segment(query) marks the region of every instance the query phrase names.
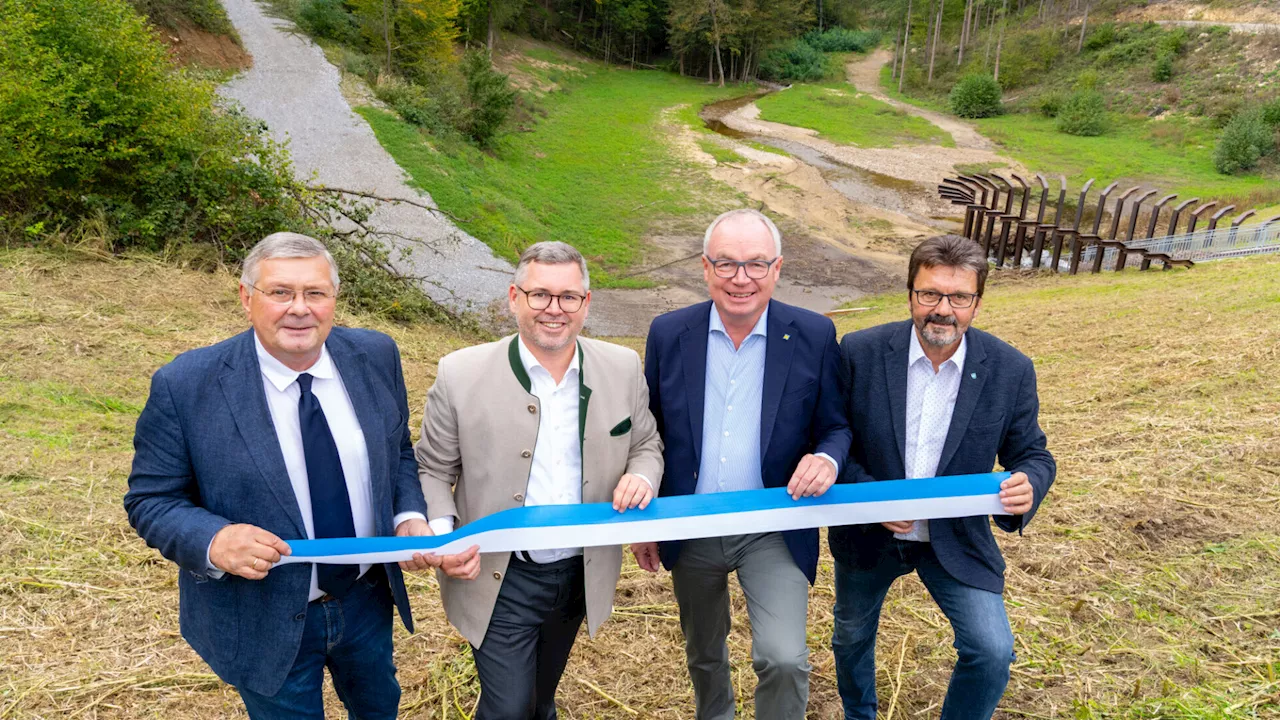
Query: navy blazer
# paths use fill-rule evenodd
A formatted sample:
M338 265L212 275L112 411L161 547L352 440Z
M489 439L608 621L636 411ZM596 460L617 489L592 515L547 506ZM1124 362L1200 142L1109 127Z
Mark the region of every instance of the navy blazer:
M1057 465L1046 447L1046 437L1037 423L1039 406L1033 362L1022 353L987 332L971 328L967 332L966 356L954 410L936 476L991 473L997 459L1006 471L1026 473L1034 489L1034 507L1022 517L994 515L995 523L1006 531L1020 531L1031 520L1054 480ZM912 322L908 320L874 327L845 335L841 342L841 379L846 391L846 406L853 433L853 444L840 481L862 482L905 478L907 372ZM930 541L941 565L959 582L1000 594L1003 590L1005 564L986 516L929 520ZM833 556L842 563L865 569L875 566L892 533L878 524L830 528L829 543Z
M824 452L843 466L852 436L843 409L838 372L839 357L833 321L821 315L771 299L768 309L766 350L761 415L761 464L764 487L785 487L804 454ZM650 407L664 442L665 469L660 497L694 494L701 457L709 320L712 304L708 301L658 316L651 324L646 345L645 372L650 394ZM784 532L784 539L796 563L813 584L816 574L819 540L818 529ZM671 570L678 557L680 542L660 543L660 555L664 566Z
M148 400L138 420L134 440L135 454L124 504L131 524L145 541L179 566L180 622L183 637L225 682L265 695L274 695L282 685L300 647L310 588L311 563L278 566L259 582L227 574L216 580L207 574L207 550L215 533L230 522L260 526L287 541L306 538L305 528L270 416L251 329L221 343L182 354L154 374ZM325 342L353 405L368 448L376 534L394 536L393 516L406 510L427 514L409 434L407 399L398 349L391 338L375 331L334 327ZM394 563L384 565L402 621L412 633L412 619L401 571Z

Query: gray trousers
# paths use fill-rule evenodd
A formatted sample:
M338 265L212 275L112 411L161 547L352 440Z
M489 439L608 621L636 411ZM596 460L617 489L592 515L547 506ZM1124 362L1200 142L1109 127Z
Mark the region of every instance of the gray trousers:
M797 566L779 533L769 533L683 541L672 577L686 644L687 662L694 690L697 720L732 720L735 708L727 642L731 621L727 574L736 571L746 599L752 635L752 661L758 680L755 696L755 717L759 720L798 720L804 717L807 703L809 666L806 639L808 581Z

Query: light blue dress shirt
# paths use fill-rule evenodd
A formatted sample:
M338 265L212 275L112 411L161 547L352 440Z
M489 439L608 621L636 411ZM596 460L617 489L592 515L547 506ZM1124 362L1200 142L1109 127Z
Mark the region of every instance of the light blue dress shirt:
M701 459L696 488L696 494L762 489L760 429L767 337L768 307L740 346L735 349L716 308L712 303L707 348Z

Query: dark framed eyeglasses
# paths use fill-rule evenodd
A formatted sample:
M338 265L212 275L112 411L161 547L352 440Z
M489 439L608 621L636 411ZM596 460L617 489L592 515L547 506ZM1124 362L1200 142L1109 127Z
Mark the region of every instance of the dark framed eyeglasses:
M939 305L943 299L947 300L953 309L966 309L972 306L980 296L974 293L954 293L946 294L931 290L912 290L918 302L922 305L932 307Z
M776 257L770 260L760 260L738 261L726 259L714 259L708 256L703 256L712 265L714 273L718 277L728 279L736 276L739 268L743 268L750 279L762 279L766 277L771 267L780 258Z
M585 300L585 295L571 292L567 293L553 294L543 290L537 289L530 291L515 285L516 289L525 294L527 302L531 309L540 311L549 308L553 299L557 301L560 310L566 313L574 313L581 309Z

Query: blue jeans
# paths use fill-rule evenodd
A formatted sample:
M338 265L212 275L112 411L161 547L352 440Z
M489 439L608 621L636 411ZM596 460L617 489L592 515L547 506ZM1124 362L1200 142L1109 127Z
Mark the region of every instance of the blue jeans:
M873 569L861 569L836 561L833 646L838 684L846 720L875 720L877 708L875 661L875 644L881 608L892 581L914 569L953 627L958 657L941 712L941 720L991 719L1007 685L1010 665L1014 659L1013 638L1001 595L966 585L952 577L939 563L930 543L893 540L887 542L878 564Z
M344 704L351 720L391 720L396 718L401 693L392 656L392 618L393 602L384 571L376 565L341 598L308 603L301 647L281 690L271 697L238 688L251 720L325 720L322 693L324 667L329 667L338 697Z

